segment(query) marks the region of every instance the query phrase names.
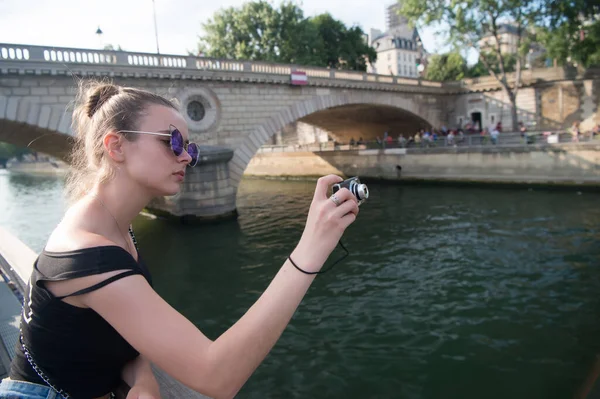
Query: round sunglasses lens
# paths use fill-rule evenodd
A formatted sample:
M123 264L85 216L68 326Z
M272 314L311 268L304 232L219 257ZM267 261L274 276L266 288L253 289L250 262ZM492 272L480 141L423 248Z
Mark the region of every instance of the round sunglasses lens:
M183 137L179 130L175 129L171 132L171 148L173 152L176 156L180 156L182 153L184 148Z
M189 165L193 167L194 165L195 167L198 162L199 156L199 151L198 146L194 143L190 143L188 146L187 151L190 156L192 159Z

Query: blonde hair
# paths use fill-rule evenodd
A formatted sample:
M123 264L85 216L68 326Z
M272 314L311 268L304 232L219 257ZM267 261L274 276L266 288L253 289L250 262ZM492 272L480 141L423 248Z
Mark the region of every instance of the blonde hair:
M119 86L111 83L88 80L79 82L79 89L73 114L72 125L75 136L75 141L70 157L70 171L67 177L66 188L67 199L71 202L78 200L93 187L96 182L105 182L114 177L114 170L107 160L103 143L103 137L108 131L138 130L138 122L150 105L160 105L172 108L178 111L176 105L159 95L140 89ZM137 135L133 134L122 134L127 140L134 141Z

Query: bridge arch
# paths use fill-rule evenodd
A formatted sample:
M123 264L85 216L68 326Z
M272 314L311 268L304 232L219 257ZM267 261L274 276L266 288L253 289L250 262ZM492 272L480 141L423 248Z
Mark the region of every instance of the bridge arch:
M73 137L67 134L38 126L6 119L0 119L0 142L4 142L25 148L26 147L33 151L41 153L66 161L73 146Z
M41 96L25 95L0 96L0 141L23 147L28 147L32 150L65 160L72 148L73 138L71 134L71 126L72 110L69 105L71 97L62 102L56 101L55 96L49 96L45 98ZM28 94L30 89L26 89ZM48 100L53 101L48 104ZM18 87L14 90L23 88Z
M310 123L326 130L331 131L325 120L337 114L337 117L346 114L349 118L356 117L357 113L373 111L389 115L394 114L399 117L409 121L403 134L414 134L415 129L441 125L442 121L438 107L428 106L427 98L417 99L414 95L402 97L397 94L362 92L345 92L322 96L317 95L307 100L299 102L280 111L255 127L235 151L232 161L231 179L238 183L249 162L260 147L271 139L273 135L289 124L298 121ZM363 136L364 140L375 139L373 133ZM334 132L333 136L339 139L339 135ZM380 135L384 134L382 129ZM346 134L345 139L349 139Z

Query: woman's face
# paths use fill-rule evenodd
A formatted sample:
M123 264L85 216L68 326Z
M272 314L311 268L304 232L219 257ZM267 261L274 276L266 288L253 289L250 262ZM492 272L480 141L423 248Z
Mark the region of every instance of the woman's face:
M129 176L138 184L144 188L153 196L165 196L177 194L184 179L186 167L192 160L187 151L183 151L180 155L176 156L170 146L170 137L145 134L136 134L137 136L134 141L125 141L126 158L124 166ZM158 105L150 105L138 123L136 130L147 132L152 132L170 134L171 126L177 128L183 136L185 142L189 142L189 133L185 121L180 113L169 107Z

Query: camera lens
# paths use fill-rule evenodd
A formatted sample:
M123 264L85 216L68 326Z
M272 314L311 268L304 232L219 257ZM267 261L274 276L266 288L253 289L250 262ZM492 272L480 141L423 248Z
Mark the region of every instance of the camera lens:
M354 193L358 200L364 200L368 199L369 195L368 187L364 184L359 184L357 185L356 186L356 192Z

